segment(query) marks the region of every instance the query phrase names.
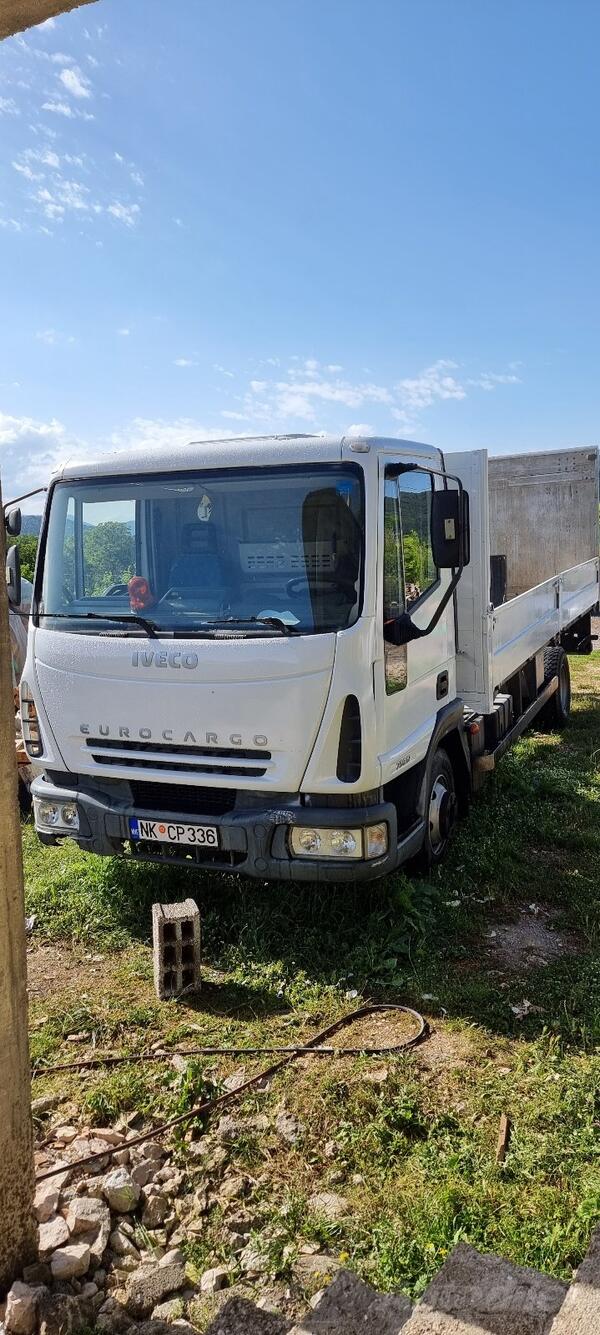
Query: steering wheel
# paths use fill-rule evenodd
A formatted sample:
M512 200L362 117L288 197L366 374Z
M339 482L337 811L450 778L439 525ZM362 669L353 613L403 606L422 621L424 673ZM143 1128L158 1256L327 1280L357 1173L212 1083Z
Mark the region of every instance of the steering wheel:
M113 595L124 594L128 592L128 587L127 583L115 583L106 590L103 596L109 596Z
M322 576L318 579L310 580L305 576L292 577L286 584L286 593L291 597L298 597L305 593L309 594L314 591L322 592L335 588L341 592L353 602L356 600L356 590L354 584L350 581L344 581L332 576Z

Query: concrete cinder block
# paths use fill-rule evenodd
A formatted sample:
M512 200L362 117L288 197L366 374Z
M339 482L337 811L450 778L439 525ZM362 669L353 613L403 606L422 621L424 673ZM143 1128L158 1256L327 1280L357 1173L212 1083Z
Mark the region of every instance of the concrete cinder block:
M578 1270L561 1308L551 1328L551 1335L597 1335L600 1330L600 1229L596 1229L592 1237L588 1251Z
M341 1270L325 1290L315 1307L294 1327L290 1335L327 1335L334 1332L345 1335L398 1335L412 1314L411 1302L403 1295L380 1295L350 1271Z
M403 1331L403 1335L522 1335L549 1335L553 1320L565 1300L567 1286L561 1282L530 1269L518 1266L492 1255L482 1255L466 1244L459 1244L427 1288Z
M180 903L154 904L152 908L154 980L157 997L162 1000L174 997L185 991L199 989L201 978L201 953L200 916L198 907L192 898Z

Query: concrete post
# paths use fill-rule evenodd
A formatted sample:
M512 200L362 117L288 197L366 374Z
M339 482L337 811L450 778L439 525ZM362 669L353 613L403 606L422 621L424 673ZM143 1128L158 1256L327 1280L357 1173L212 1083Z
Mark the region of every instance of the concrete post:
M0 1293L11 1283L23 1266L35 1258L36 1230L33 1212L34 1176L28 1043L26 972L26 948L21 834L18 806L14 708L7 591L4 576L6 541L0 489L0 1049L1 1059L0 1082Z

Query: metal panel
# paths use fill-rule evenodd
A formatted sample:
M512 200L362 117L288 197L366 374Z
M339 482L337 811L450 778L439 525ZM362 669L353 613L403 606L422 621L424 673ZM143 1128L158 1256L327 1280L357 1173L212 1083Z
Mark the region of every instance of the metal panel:
M489 460L489 488L491 552L507 557L507 599L512 598L569 568L574 567L598 554L598 450L587 448L494 457Z
M445 453L445 464L447 471L458 475L469 494L471 521L471 559L459 582L456 597L458 639L457 650L457 693L469 707L478 712L490 712L492 705L493 683L491 679L491 654L490 551L488 489L488 456L485 450Z

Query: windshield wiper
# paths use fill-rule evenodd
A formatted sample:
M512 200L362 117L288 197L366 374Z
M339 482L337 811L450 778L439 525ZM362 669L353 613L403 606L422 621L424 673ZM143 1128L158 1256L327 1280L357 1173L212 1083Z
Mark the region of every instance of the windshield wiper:
M277 616L271 616L263 617L259 616L245 617L230 616L230 617L219 619L219 624L225 625L232 623L238 625L263 625L277 630L285 636L292 636L300 633L296 626L292 626Z
M157 623L136 614L122 614L102 613L93 611L85 612L59 613L38 612L38 615L52 620L57 618L73 620L78 619L93 619L139 625L152 638L160 638L157 634Z

